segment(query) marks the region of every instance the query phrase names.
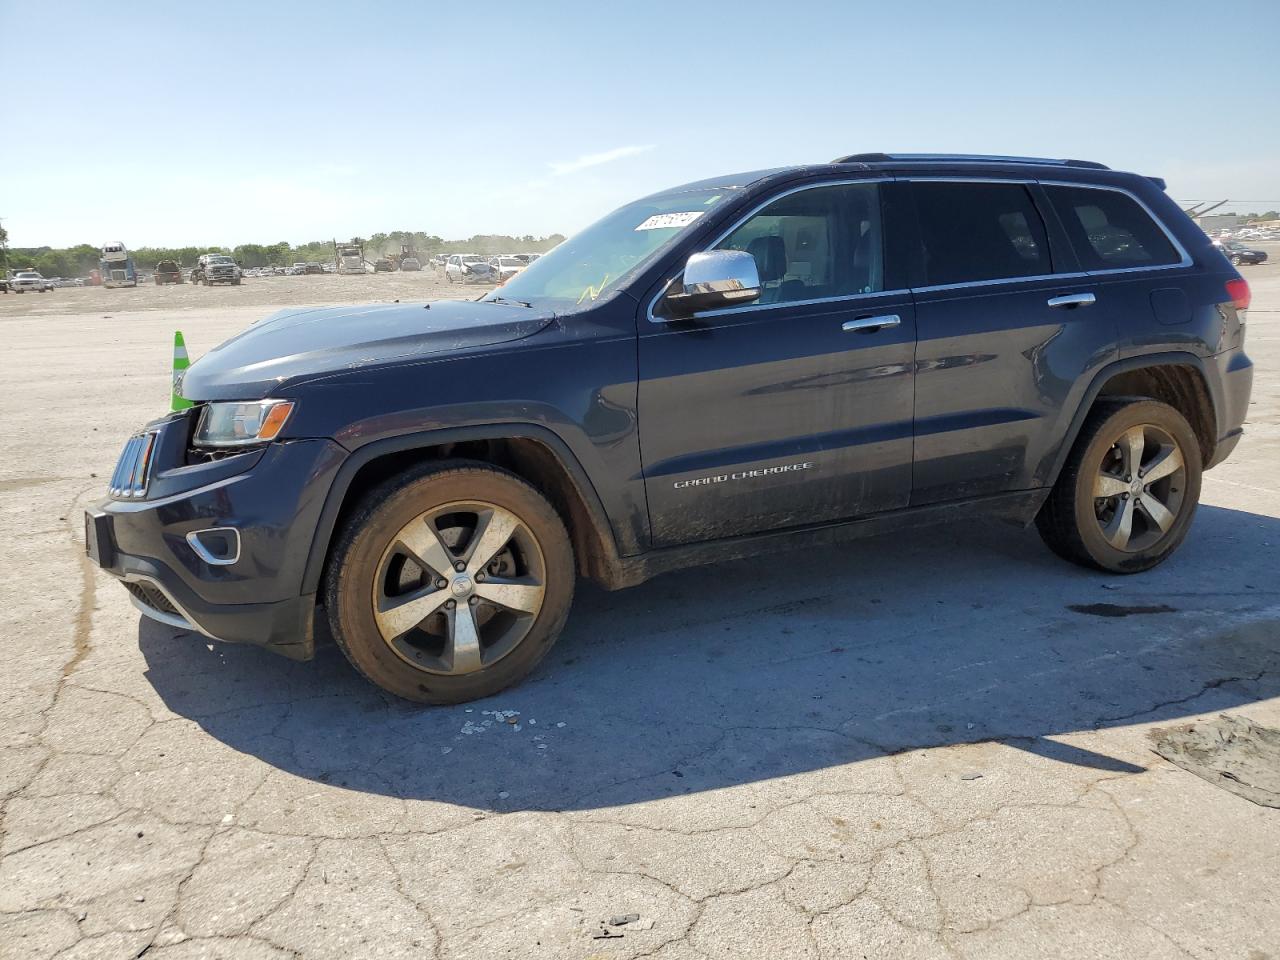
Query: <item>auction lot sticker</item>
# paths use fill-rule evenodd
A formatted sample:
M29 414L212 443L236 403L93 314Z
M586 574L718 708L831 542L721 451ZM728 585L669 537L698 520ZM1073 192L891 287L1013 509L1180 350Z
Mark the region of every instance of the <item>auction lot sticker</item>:
M681 212L653 215L634 228L637 231L685 227L703 215L703 211L693 211L689 212Z

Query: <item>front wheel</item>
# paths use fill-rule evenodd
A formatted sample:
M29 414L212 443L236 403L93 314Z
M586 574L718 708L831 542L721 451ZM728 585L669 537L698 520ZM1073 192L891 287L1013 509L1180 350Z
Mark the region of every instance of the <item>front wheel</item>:
M1116 573L1135 573L1154 567L1168 557L1185 538L1197 505L1201 487L1202 461L1198 439L1185 418L1174 408L1156 400L1100 401L1089 414L1059 478L1037 518L1037 528L1048 546L1061 556L1077 563Z
M1232 255L1230 258L1230 263L1235 266L1239 266L1243 264L1243 258L1238 255Z
M565 623L573 594L575 570L571 543L561 518L543 496L516 475L478 462L442 462L393 479L370 492L349 520L331 558L325 584L328 615L335 640L357 670L373 683L400 697L424 703L459 703L494 694L524 678L550 650Z

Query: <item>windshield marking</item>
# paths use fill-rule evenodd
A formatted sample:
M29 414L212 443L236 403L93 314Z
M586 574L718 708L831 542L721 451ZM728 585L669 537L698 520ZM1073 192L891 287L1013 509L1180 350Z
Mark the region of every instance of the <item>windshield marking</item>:
M691 211L687 212L681 212L657 214L651 216L634 228L635 231L676 228L688 226L702 216L704 211Z
M608 285L611 276L607 273L602 279L598 286L588 285L579 297L577 301L577 305L581 305L588 297L592 302L596 300Z

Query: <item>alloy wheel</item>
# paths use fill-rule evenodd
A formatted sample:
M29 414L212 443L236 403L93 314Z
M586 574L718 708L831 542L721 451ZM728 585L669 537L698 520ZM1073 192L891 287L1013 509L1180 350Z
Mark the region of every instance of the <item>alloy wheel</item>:
M1165 536L1174 525L1185 503L1186 471L1183 452L1175 439L1165 430L1150 423L1128 427L1104 454L1094 480L1093 494L1095 515L1103 536L1114 549L1135 554L1150 548Z
M546 593L546 565L540 545L527 524L509 510L488 502L452 502L423 513L402 527L382 555L373 584L372 599L375 622L384 642L402 659L425 672L450 675L474 673L492 665L517 647L534 625Z

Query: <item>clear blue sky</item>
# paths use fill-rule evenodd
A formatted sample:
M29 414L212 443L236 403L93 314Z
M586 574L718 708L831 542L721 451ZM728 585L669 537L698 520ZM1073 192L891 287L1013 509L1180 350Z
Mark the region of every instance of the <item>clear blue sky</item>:
M381 3L131 2L115 4L0 0L0 72L9 95L0 132L0 212L14 245L94 243L117 237L130 245L299 241L414 228L452 238L485 233L569 233L636 195L705 176L834 157L859 150L989 152L1081 157L1167 177L1174 197L1280 200L1280 0L1122 0L929 2L558 2Z

